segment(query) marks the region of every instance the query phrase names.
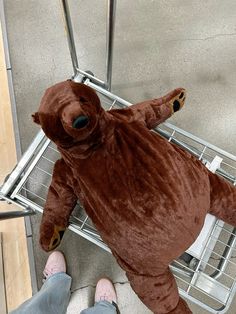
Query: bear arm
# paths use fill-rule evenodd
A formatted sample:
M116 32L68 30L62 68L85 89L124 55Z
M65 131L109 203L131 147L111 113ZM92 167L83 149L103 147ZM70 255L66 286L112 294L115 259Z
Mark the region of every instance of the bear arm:
M44 250L48 251L53 249L59 244L64 231L68 225L69 219L72 212L77 202L77 198L71 185L71 172L70 168L69 168L62 159L56 162L54 167L51 185L50 185L44 210L40 228L40 242ZM54 246L52 239L54 239ZM58 243L55 241L58 240Z
M139 121L145 124L147 128L151 129L162 123L167 119L174 113L182 108L185 100L185 91L183 88L179 88L169 93L165 96L158 99L149 100L133 105L129 107L133 113L133 119Z

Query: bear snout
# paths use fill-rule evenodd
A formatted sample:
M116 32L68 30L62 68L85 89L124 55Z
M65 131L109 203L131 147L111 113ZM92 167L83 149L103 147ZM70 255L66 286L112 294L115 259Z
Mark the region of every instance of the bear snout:
M76 117L73 122L72 124L73 128L78 129L80 129L86 126L89 122L89 117L84 115L79 115L81 116Z
M74 128L74 122L78 120L77 124L79 125L79 120L80 122L86 120L83 118L81 120L77 118L81 117L87 117L87 113L81 108L80 104L76 103L72 103L64 107L61 113L61 118L64 124Z

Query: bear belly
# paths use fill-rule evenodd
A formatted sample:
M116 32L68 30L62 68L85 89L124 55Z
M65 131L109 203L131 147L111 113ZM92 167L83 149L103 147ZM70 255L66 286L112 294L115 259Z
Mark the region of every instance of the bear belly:
M103 239L117 256L124 256L128 264L143 265L149 262L151 266L157 262L166 264L183 253L194 241L201 230L205 217L210 205L210 186L207 174L200 162L188 154L175 147L155 133L148 131L145 136L145 141L136 129L132 131L132 143L129 134L130 130L116 132L111 144L104 145L87 159L79 161L76 173L79 178L79 184L84 196L85 209L100 233Z

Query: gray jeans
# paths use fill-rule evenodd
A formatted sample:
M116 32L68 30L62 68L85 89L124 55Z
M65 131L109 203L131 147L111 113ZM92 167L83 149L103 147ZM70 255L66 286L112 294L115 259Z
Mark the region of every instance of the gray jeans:
M39 291L31 298L18 307L19 308L9 313L12 314L65 314L69 303L71 293L70 290L72 280L70 276L64 273L58 273L49 277L45 282ZM102 301L97 303L92 307L84 310L80 314L117 314L116 306L106 301Z

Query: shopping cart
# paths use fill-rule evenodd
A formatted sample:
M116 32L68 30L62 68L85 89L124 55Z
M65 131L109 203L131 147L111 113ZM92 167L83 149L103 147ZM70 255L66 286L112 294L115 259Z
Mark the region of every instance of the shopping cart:
M236 284L236 228L221 221L212 216L208 215L201 233L196 241L183 255L173 262L170 266L176 278L180 294L184 297L212 313L226 313L235 294ZM37 212L42 213L51 179L54 163L60 156L55 145L48 139L41 130L37 135L14 169L6 179L0 190L0 199L16 205L22 209L12 212L0 213L0 219L4 219L32 215ZM72 79L76 82L81 82L96 90L101 100L102 106L107 110L114 108L124 108L132 104L110 92L112 71L112 57L115 9L116 1L109 0L108 4L106 78L105 82L95 77L92 72L80 70L78 64L68 4L66 0L61 0L62 4L74 74ZM204 165L236 186L236 157L169 123L164 123L154 130L169 141L181 147L202 161ZM102 240L86 213L78 202L70 218L69 229L97 245L108 252L110 250Z

